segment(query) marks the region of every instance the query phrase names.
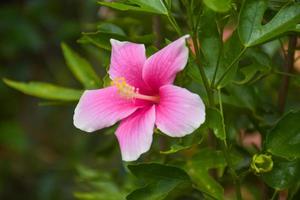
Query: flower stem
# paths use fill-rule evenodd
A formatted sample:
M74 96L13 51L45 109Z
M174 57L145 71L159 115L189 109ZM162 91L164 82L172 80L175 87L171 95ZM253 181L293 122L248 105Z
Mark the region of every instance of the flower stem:
M226 130L225 126L224 117L223 107L221 93L221 89L218 89L218 94L219 104L220 110L222 121L222 127L224 134L224 140L225 146L227 146L226 139Z
M187 12L188 23L190 27L191 31L192 39L193 44L195 53L195 61L199 69L201 78L203 82L208 98L208 103L211 107L212 106L214 105L213 90L211 90L208 79L205 72L203 67L201 63L200 56L201 51L200 53L198 34L198 28L199 24L197 20L196 23L193 16L193 8L192 10L193 4L194 3L192 0L190 6L187 0L182 0L182 2Z
M203 67L201 64L200 57L200 53L198 45L198 40L197 33L195 30L192 37L195 50L196 55L195 58L196 63L199 69L202 80L207 93L209 104L211 106L213 106L214 105L213 92L210 88L208 80Z
M239 177L236 173L233 167L232 161L229 154L229 150L227 145L225 141L227 140L224 140L224 144L222 146L222 150L226 161L228 166L229 172L231 174L232 178L233 179L235 184L236 198L238 200L242 200L241 189L241 187Z
M218 71L220 65L220 61L223 49L223 42L221 48L221 49L218 56L216 67L214 71L213 78L212 79L211 86L213 89L214 86Z
M287 76L294 78L300 78L300 75L297 75L290 73L280 71L274 70L273 73L275 74Z
M228 166L229 172L231 174L232 178L234 181L236 188L236 199L238 200L242 200L241 189L240 183L240 179L238 175L236 173L234 169L232 161L230 157L229 150L226 140L226 132L224 120L223 108L222 103L221 91L222 90L218 89L218 93L220 109L222 120L223 132L224 130L225 135L225 139L221 141L223 141L222 147L222 151L224 155L226 162Z
M179 36L183 35L182 34L182 32L176 21L171 12L172 11L168 11L168 15L167 16L170 23L173 27Z
M278 190L275 190L270 200L275 200L276 197L278 193Z

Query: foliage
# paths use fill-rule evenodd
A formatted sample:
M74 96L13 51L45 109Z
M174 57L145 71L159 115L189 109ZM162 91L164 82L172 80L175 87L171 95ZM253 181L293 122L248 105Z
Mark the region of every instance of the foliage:
M65 62L61 61L69 70L64 71L65 77L59 78L59 71L54 71L54 77L49 80L28 83L10 80L30 78L6 72L3 82L8 86L29 95L50 101L47 105L76 102L84 89L95 89L107 86L110 81L107 72L111 47L109 42L111 38L146 44L147 56L185 33L191 36L187 42L190 52L187 67L177 76L176 83L200 95L206 106L206 122L191 135L183 138L171 138L163 136L158 129L155 133L154 142L149 153L133 163L124 163L120 159L118 146L113 138L114 127L101 130L99 134L84 136L92 139L72 143L70 152L78 152L70 160L69 167L76 175L76 186L71 189L76 199L109 199L113 200L124 199L132 200L141 199L157 200L168 199L233 199L232 190L237 199L258 199L275 197L277 192L288 191L288 199L299 199L300 147L300 106L300 84L299 44L297 40L300 30L300 2L291 0L221 0L217 1L171 0L156 0L150 1L132 0L108 1L90 2L89 6L99 8L100 18L94 23L85 22L82 35L71 39L78 42L76 50L62 41L61 47ZM10 51L2 55L7 59L12 57L14 51L18 51L22 48L39 51L44 41L43 34L38 35L30 22L25 22L23 27L16 27L17 31L22 30L28 38L29 44L20 39L20 46L15 47L11 43ZM8 148L15 145L18 151L28 148L27 141L16 127L11 130L1 123L0 130L11 131L17 142L10 142L6 133L1 144ZM70 125L64 130L71 132L73 105L68 111L70 120L62 120ZM63 133L58 138L63 141L67 136ZM43 65L54 64L50 58ZM68 86L60 86L48 82L53 82ZM253 183L255 190L247 187ZM67 38L59 37L70 44ZM30 29L31 34L23 30ZM69 138L82 137L73 135ZM79 27L75 30L79 35ZM62 22L62 27L68 22ZM92 66L102 66L97 69ZM253 135L259 135L258 139ZM85 160L87 154L89 159ZM66 34L66 30L61 31Z

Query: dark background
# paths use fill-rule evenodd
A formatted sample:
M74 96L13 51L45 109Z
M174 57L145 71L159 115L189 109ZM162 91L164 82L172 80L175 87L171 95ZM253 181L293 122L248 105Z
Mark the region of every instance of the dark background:
M76 179L78 175L78 166L88 164L94 166L96 155L100 154L98 147L103 148L100 140L106 136L99 137L95 134L89 135L74 129L72 118L75 103L58 106L49 106L46 101L41 100L25 95L6 86L1 79L0 87L0 199L73 199L73 193L77 186ZM8 1L1 1L0 6L0 79L6 77L14 80L25 81L33 80L50 82L69 87L80 88L79 84L75 81L65 64L59 44L63 41L84 55L89 55L89 60L93 62L95 69L99 71L97 64L97 51L82 48L76 42L82 31L88 30L94 27L93 23L100 21L99 10L95 0L12 0Z

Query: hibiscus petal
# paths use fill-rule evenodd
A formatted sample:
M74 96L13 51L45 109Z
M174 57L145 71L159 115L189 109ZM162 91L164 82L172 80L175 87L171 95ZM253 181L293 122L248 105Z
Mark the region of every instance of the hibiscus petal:
M121 97L118 93L116 87L107 87L107 88L96 90L86 90L81 97L79 102L75 110L73 119L75 127L87 132L92 132L96 130L108 127L114 124L118 121L128 116L134 112L138 108L132 100L126 99Z
M140 155L148 151L151 147L153 131L155 122L155 106L151 106L137 110L136 112L125 119L121 121L121 122L116 132L116 135L118 139L121 151L123 161L133 161L139 159Z
M116 78L123 77L125 78L127 83L135 87L140 88L146 87L142 78L142 70L145 60L146 62L145 48L143 44L137 44L129 42L122 42L112 39L110 41L112 46L111 59L110 68L108 72L112 80Z
M143 78L146 83L154 90L158 91L159 87L163 85L172 83L174 80L177 72L181 71L185 66L187 62L188 58L188 49L186 46L186 39L190 36L185 35L162 49L147 59L144 65L143 70Z
M159 91L160 95L160 101L156 108L156 124L159 129L166 134L172 137L181 137L191 133L201 125L205 120L205 107L200 97L196 94L192 93L186 89L182 88L172 85L166 85L161 87Z

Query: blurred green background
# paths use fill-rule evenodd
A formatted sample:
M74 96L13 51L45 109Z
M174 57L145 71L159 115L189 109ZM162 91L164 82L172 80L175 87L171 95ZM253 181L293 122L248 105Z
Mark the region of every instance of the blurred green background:
M45 102L8 88L1 80L0 85L0 99L1 103L0 122L0 199L74 199L74 191L78 186L78 166L88 165L97 167L97 163L101 162L102 157L97 155L116 144L113 135L86 134L77 130L73 125L72 117L75 103L66 105L50 106ZM70 87L80 88L79 84L74 79L65 64L59 43L64 41L89 59L93 64L96 71L101 71L99 64L98 51L90 48L81 48L76 42L82 32L94 28L93 23L101 20L100 12L95 0L9 0L0 2L0 70L1 78L10 78L15 80L26 81L33 80L50 82ZM122 163L117 159L116 168ZM105 145L100 144L105 140Z
M23 200L66 200L70 199L91 200L121 200L141 182L125 171L121 158L117 141L113 133L115 126L92 134L85 133L78 130L73 126L73 112L77 102L59 102L43 100L28 96L10 88L0 81L0 99L1 103L0 118L0 200ZM38 81L47 82L71 88L82 89L81 85L74 77L66 65L60 45L64 42L89 61L105 85L105 71L109 62L109 39L113 37L122 40L127 40L146 44L148 55L156 51L166 38L166 43L176 38L176 34L165 17L157 18L148 13L120 12L114 12L104 7L97 6L97 0L1 0L0 7L0 78L7 78L20 81ZM254 114L260 114L267 124L273 123L278 117L276 110L278 87L282 77L267 70L261 74L267 78L252 86L238 87L232 84L227 86L231 94L228 99L223 98L227 115L226 122L230 128L229 136L234 142L237 133L242 128L252 130L254 117L248 117ZM184 160L186 154L176 155L169 160L158 153L162 150L168 150L167 146L176 140L156 133L152 147L155 151L140 159L168 162ZM267 58L275 69L282 71L283 60L279 50L281 44L277 41L271 41L263 46ZM178 85L188 85L188 89L199 94L205 99L205 92L200 79L196 74L192 77L200 86L191 81L183 82L190 72L184 71L178 75ZM172 0L172 6L177 20L183 31L187 33L187 24L178 1ZM299 94L290 92L286 111L299 105ZM185 141L202 141L203 134L194 134ZM297 91L299 87L299 79L292 79L291 91ZM201 193L195 190L189 194L195 199L200 199ZM162 23L159 30L155 31L154 21ZM192 74L196 66L191 63L188 68ZM81 32L92 32L103 30L94 34L87 34L82 36ZM253 77L260 70L254 69ZM253 63L246 60L244 66ZM233 13L233 21L238 16ZM90 36L94 41L88 40ZM181 198L187 200L185 196Z

